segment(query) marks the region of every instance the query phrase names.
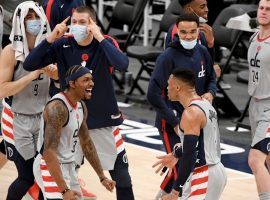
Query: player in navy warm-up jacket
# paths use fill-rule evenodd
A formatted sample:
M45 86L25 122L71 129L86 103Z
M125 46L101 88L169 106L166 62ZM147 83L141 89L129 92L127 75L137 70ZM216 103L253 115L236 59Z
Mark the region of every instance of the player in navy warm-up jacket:
M172 42L169 46L158 58L156 62L155 68L150 81L147 96L148 100L156 111L156 126L158 129L162 138L167 153L171 152L177 142L179 144L179 137L177 134L179 126L178 126L183 110L182 105L178 102L173 102L168 99L167 94L167 82L172 71L176 68L190 68L195 72L196 78L196 91L197 93L210 101L212 101L217 89L216 84L216 79L212 60L206 48L198 43L197 40L199 32L198 27L199 24L198 19L194 14L186 14L181 15L178 19L178 33L180 37L180 41ZM177 178L177 167L171 174L167 175L161 185L161 189L167 193L170 193L173 182L173 178Z

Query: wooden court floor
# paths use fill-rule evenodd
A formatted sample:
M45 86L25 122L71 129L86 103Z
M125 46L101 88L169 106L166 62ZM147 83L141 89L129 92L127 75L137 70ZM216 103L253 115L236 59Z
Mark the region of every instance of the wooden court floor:
M155 156L163 154L160 152L137 146L129 144L126 144L126 147L129 160L130 168L130 173L132 177L134 192L136 200L153 200L159 188L160 182L161 184L162 177L156 174L155 173L151 166L156 160ZM253 176L249 174L244 173L233 170L227 169L228 181L224 192L223 192L221 200L258 200L256 189L255 181ZM86 184L86 188L97 195L99 200L116 200L115 193L111 193L107 191L103 188L99 182L97 177L90 165L87 163L83 165L79 173L79 177L84 179ZM16 170L12 162L8 162L0 171L0 200L4 200L6 197L7 190L10 183L15 179L16 175Z

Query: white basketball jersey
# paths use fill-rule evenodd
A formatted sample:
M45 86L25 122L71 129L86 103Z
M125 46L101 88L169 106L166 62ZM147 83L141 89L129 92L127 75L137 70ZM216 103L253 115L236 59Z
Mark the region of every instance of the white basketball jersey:
M248 91L249 95L260 99L270 98L270 89L269 85L270 77L270 37L266 38L262 40L258 38L258 32L251 37L250 44L248 51L249 73L249 78Z
M79 130L83 120L83 107L81 102L79 102L74 106L73 106L65 95L64 93L59 93L52 97L52 98L48 103L56 99L62 101L65 106L67 107L68 111L68 118L67 122L63 127L61 133L60 141L58 145L57 152L57 156L60 164L61 163L69 163L75 161L74 155L77 148L77 145L80 145L78 136ZM41 126L39 136L38 145L39 153L43 155L44 145L44 129L46 125L43 118L42 118L41 122Z
M191 106L197 106L204 112L207 119L206 126L202 129L201 129L197 147L198 154L197 157L196 167L206 165L213 165L219 163L221 158L220 140L220 136L217 118L217 114L215 110L211 104L206 100L193 100L190 105ZM185 140L184 139L184 136L182 130L180 133L181 141Z

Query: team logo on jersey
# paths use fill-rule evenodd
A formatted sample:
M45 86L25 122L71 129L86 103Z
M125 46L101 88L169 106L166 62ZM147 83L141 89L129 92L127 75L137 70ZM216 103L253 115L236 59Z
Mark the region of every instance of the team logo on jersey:
M14 35L14 41L23 41L23 36L18 35Z
M125 153L122 158L124 163L126 163L127 165L128 161L127 154Z
M88 54L87 54L82 54L81 58L82 60L81 64L84 68L86 65L87 60L88 62L89 56Z
M257 58L259 52L258 48L257 50L258 50L255 56L255 57L250 60L250 65L251 67L255 67L260 68L260 60L258 59Z
M209 118L211 121L211 123L213 118L216 119L217 119L217 115L215 111L211 110L209 110Z
M201 61L201 70L198 74L198 78L204 77L205 76L205 72L204 65L203 61Z
M13 154L13 149L9 147L7 147L9 158L11 158L12 157L14 153Z
M270 152L270 141L267 145L267 151Z

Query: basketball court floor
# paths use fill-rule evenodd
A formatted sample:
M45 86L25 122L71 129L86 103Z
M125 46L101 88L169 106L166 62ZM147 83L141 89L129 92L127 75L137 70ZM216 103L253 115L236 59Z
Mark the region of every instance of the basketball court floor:
M128 155L131 175L133 183L135 198L137 200L153 200L159 188L162 178L159 174L155 174L155 170L151 167L156 160L156 156L164 154L164 150L156 128L154 127L155 113L147 103L138 103L131 101L128 104L120 103L120 108L124 115L125 119L124 123L120 126L123 137L125 141ZM222 195L221 200L258 200L255 181L253 176L247 163L248 152L251 141L251 135L248 129L240 129L238 132L234 131L235 123L236 118L228 117L220 117L219 122L221 138L222 162L225 166L227 170L228 180L225 190ZM112 200L116 199L115 194L106 191L101 185L96 175L90 165L87 163L82 166L79 176L85 181L87 189L97 195L99 200ZM248 97L246 84L236 82L237 72L233 71L224 77L225 81L231 84L232 88L226 91L239 110L243 110ZM16 170L13 163L9 162L0 172L0 200L4 200L6 195L9 184L16 178ZM134 75L138 69L139 65L136 61L131 60L130 71L134 71ZM122 95L117 95L119 102L124 102L125 97ZM141 83L144 89L147 90L147 83ZM248 123L248 117L244 121Z

